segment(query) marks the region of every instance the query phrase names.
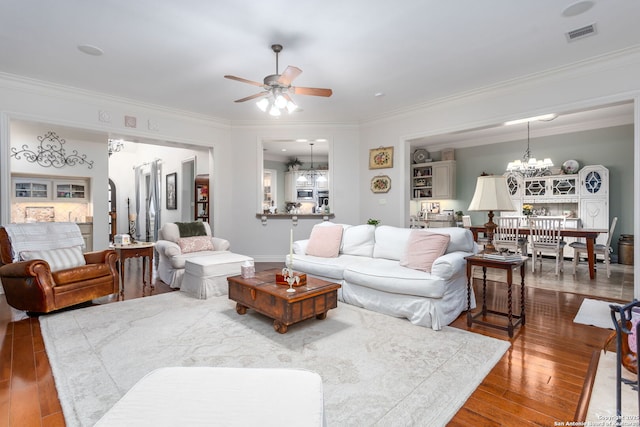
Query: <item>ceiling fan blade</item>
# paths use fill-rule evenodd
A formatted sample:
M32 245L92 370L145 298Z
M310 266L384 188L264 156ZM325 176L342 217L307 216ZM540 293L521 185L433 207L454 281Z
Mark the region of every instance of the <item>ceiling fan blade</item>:
M278 83L284 86L289 86L296 77L302 73L302 70L296 67L292 66L287 66L287 67L278 79Z
M297 95L305 95L318 96L329 97L333 94L331 89L321 88L299 87L290 87L289 91Z
M262 83L257 82L249 80L239 77L231 75L225 75L224 77L228 79L235 80L241 82L250 84L255 86L262 87L265 85Z
M236 100L233 102L240 103L238 102L243 102L258 98L266 96L267 96L271 93L268 91L263 92L259 93Z

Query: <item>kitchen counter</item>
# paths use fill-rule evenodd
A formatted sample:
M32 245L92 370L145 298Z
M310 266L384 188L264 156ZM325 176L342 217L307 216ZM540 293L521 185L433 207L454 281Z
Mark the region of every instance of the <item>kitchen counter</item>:
M334 213L324 214L326 213L304 214L287 214L283 213L269 214L263 214L257 213L256 218L261 220L265 222L269 219L289 219L293 220L306 219L318 219L327 220L332 219L336 216Z

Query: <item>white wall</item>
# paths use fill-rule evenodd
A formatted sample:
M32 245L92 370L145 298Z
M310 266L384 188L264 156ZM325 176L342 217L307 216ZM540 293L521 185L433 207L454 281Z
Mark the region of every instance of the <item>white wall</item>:
M216 179L222 181L222 185L233 187L232 199L223 201L234 217L234 227L229 234L218 234L231 241L233 251L250 255L259 261L284 261L284 255L288 252L290 231L292 227L292 220L270 218L264 226L256 216L260 205L261 195L262 150L261 139L327 138L332 146L329 161L332 178L330 185L331 208L335 215L335 222L351 224L358 223L359 185L356 172L360 166L359 155L359 139L357 127L347 125L265 126L238 127L232 130L231 143L234 149L233 172L229 175L216 175ZM294 240L308 237L312 226L317 223L318 219L300 219L294 230Z
M290 221L270 221L263 227L256 218L260 187L258 155L258 141L266 137L328 137L335 147L330 162L333 175L332 198L337 222L360 224L370 217L378 218L385 224L402 226L407 224L409 213L408 170L410 161L406 139L468 129L542 113L576 110L628 99L635 100L635 177L634 198L638 200L640 174L638 101L640 96L640 52L637 48L551 73L546 73L445 99L394 115L378 118L360 125L282 125L278 124L236 125L206 117L158 108L113 97L102 96L0 75L0 201L0 223L8 220L9 165L8 161L9 145L8 124L10 119L17 118L147 138L213 147L213 161L210 168L214 198L214 227L217 235L229 238L235 251L252 255L257 259L280 258L286 251ZM368 150L380 146L395 146L394 168L381 170L368 170ZM390 193L374 195L369 188L370 179L377 174L389 175L392 182ZM296 238L307 236L312 224L303 221L295 230ZM138 129L124 128L124 114L138 117ZM635 212L634 233L640 236L640 212ZM640 279L640 262L636 262L636 290ZM636 249L636 260L640 260L640 244Z
M93 246L94 250L106 248L109 242L108 234L98 232L102 230L108 230L108 215L94 215L95 212L106 212L108 204L107 184L108 182L107 171L106 144L104 139L100 140L96 134L86 132L73 136L63 128L57 128L41 123L27 125L23 122L15 121L11 124L12 147L21 150L23 145L27 145L29 149L35 151L39 144L37 137L43 136L49 131L54 131L60 138L65 140L63 147L67 156L77 150L79 156L86 155L87 161L93 161L92 168L87 164L66 165L61 168L40 166L39 164L26 161L24 155L20 155L20 159L12 157L10 163L11 172L32 175L45 175L49 176L87 178L89 183L90 204L92 208L87 214L94 216L93 223ZM10 206L9 198L2 198L4 208Z
M162 159L162 176L161 187L162 193L161 208L162 222L174 222L182 220L182 205L181 194L178 192L178 210L166 210L166 191L165 186L167 174L177 173L177 185L178 191L182 188L184 177L182 173L182 160L196 158L197 170L206 174L209 170L209 149L205 147L197 149L165 146L126 142L122 151L113 154L109 159L109 176L116 186L117 208L118 218L117 223L118 233L128 233L127 204L127 197L130 202L130 213L136 213L135 188L133 184L135 182L134 167L158 159ZM149 173L151 167L147 165L143 167L144 172ZM195 184L191 181L185 184L192 186ZM190 209L194 209L191 202ZM142 189L145 184L141 182ZM140 234L144 236L144 232Z
M395 146L394 169L369 170L364 167L360 169L361 191L362 196L360 210L363 216L377 209L384 224L403 226L407 224L409 213L408 169L410 164L406 140L420 136L428 136L492 125L511 119L528 117L543 113L577 110L623 100L630 100L640 96L640 51L632 51L625 55L613 55L608 58L589 63L585 62L578 67L532 77L525 80L516 81L442 100L399 115L376 120L363 124L360 135L362 141L360 157L366 158L369 149L381 146ZM381 170L392 178L392 188L385 196L372 194L367 186L371 178ZM637 134L635 140L636 152L640 146ZM380 205L381 198L386 201L386 205ZM640 187L636 181L636 195Z

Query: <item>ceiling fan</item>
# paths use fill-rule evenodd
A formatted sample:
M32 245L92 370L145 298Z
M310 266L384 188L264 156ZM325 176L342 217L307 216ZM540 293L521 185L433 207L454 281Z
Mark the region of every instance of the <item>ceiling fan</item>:
M281 44L275 44L271 46L276 55L276 73L263 78L263 83L257 82L231 75L224 75L225 78L249 84L263 88L265 91L236 100L234 102L243 102L258 98L257 106L263 111L267 111L274 116L279 116L282 110L286 110L290 113L294 111L298 108L292 99L290 94L328 97L332 95L332 89L292 86L291 84L294 79L303 72L302 70L293 66L288 66L280 75L278 65L278 56L283 48Z

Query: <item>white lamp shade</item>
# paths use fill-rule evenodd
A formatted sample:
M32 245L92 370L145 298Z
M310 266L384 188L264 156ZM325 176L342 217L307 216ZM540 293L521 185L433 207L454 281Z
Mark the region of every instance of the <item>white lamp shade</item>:
M474 195L468 209L470 211L514 211L515 207L510 197L505 176L489 175L488 176L478 176Z

